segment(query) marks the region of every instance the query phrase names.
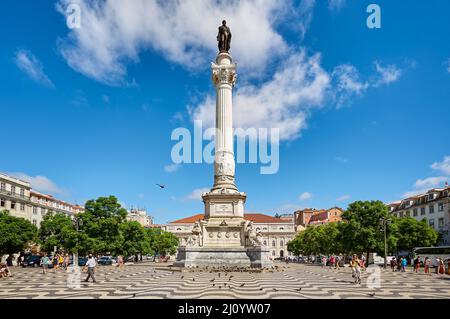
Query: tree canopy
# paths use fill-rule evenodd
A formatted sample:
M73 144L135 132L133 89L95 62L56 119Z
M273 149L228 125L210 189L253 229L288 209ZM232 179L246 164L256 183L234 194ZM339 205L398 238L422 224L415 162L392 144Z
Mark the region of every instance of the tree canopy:
M29 221L25 219L16 217L9 215L9 211L2 211L0 214L0 256L6 254L12 254L17 253L26 249L29 244L36 239L37 232L37 228Z

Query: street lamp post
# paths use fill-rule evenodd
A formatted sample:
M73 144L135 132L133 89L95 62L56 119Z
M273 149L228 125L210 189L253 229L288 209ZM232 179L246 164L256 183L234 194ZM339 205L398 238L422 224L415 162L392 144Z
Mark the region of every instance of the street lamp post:
M389 222L389 220L385 218L381 218L380 221L383 227L384 237L384 269L388 268L387 267L387 225Z
M82 220L77 216L76 215L74 221L77 233L77 242L76 251L74 254L73 261L73 265L74 267L78 267L78 255L79 237L79 226L83 225L82 224Z

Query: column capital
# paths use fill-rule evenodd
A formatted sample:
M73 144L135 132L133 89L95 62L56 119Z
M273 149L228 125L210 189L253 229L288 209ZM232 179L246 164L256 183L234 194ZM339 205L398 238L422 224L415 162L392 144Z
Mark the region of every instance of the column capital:
M212 73L212 80L215 86L218 87L223 84L232 86L233 87L235 86L237 78L236 66L235 64L225 65L220 65L215 63L211 63Z

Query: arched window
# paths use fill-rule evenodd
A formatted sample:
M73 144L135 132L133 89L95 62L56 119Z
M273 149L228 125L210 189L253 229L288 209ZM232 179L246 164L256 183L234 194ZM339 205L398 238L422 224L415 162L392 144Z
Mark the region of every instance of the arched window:
M274 239L272 242L272 247L276 247L276 243Z
M275 256L275 251L272 251L272 256Z
M177 231L181 231L182 229L181 228L177 228Z
M283 230L284 230L284 227L281 227L278 229Z
M282 239L280 242L280 246L284 246L284 243Z
M259 226L257 229L256 227L256 231L260 231L260 230Z

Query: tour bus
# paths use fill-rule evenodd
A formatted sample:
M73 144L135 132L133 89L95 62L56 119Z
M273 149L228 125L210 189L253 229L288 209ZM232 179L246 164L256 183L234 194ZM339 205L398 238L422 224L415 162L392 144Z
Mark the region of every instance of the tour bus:
M447 263L450 258L450 246L442 246L440 247L418 247L413 249L413 254L414 260L418 255L422 265L426 257L427 257L432 260L431 261L431 266L433 267L437 267L437 264L436 259L439 258L443 260L446 265Z

